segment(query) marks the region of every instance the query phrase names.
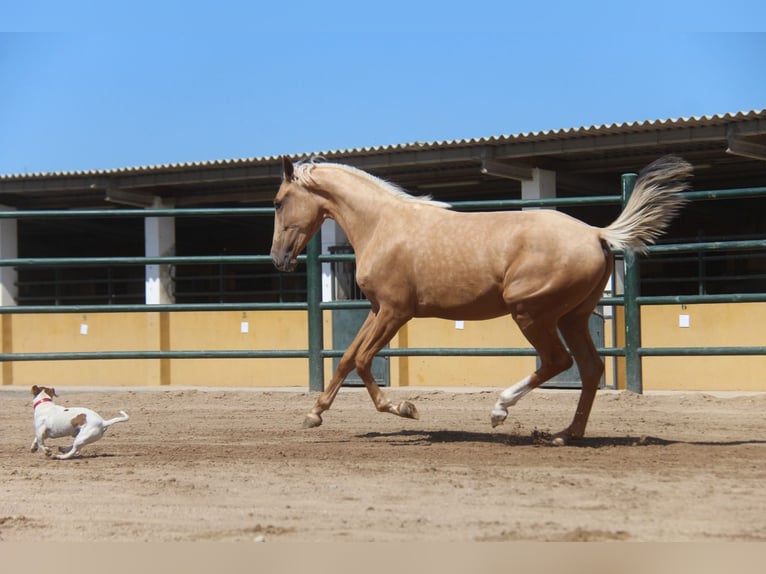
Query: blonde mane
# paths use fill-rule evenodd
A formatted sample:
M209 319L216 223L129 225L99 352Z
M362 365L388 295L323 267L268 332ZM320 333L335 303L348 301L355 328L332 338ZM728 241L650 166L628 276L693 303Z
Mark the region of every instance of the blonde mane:
M294 177L296 181L308 187L317 185L312 176L313 169L318 166L336 168L361 177L392 196L402 201L429 205L446 209L451 208L451 204L434 200L430 195L420 196L414 196L410 194L398 185L391 183L355 167L349 165L317 161L321 158L313 158L296 163L294 167Z

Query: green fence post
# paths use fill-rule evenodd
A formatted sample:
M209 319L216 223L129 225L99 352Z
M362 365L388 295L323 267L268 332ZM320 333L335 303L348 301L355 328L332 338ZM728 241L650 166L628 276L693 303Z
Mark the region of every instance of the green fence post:
M306 253L307 279L308 330L309 380L309 391L324 391L324 366L322 354L323 346L323 321L322 310L320 306L322 298L322 289L321 285L322 275L321 265L319 258L321 251L321 240L318 233L308 244Z
M640 394L642 393L642 373L641 358L639 352L641 345L641 330L640 307L637 300L640 289L640 279L639 256L637 252L628 248L624 253L624 300L626 381L627 390ZM623 208L627 203L633 190L637 175L632 173L622 174L622 186Z

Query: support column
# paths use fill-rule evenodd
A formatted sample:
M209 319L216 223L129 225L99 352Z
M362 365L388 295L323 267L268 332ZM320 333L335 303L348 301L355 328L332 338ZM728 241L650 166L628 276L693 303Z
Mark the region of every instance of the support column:
M0 219L0 258L5 259L14 259L18 257L17 219ZM4 266L0 268L0 305L5 306L15 306L17 303L17 271L15 267L10 267ZM12 208L5 207L1 208L9 212Z
M525 179L521 180L521 198L525 200L530 199L544 199L556 197L556 172L537 168L532 169L532 179ZM535 207L524 209L540 209Z
M175 238L175 217L145 217L145 257L155 257L174 256L176 247ZM146 265L145 278L145 299L147 304L165 304L174 303L174 287L172 281L172 265ZM158 209L172 206L164 203L160 198L156 198L153 207Z
M175 232L175 217L145 217L145 256L150 257L174 256L176 251ZM145 300L148 305L157 304L171 304L175 302L172 274L172 265L161 264L146 265L145 274ZM146 312L147 350L170 351L170 314L166 312ZM150 360L147 375L149 385L169 385L171 381L170 359ZM165 204L160 198L155 198L153 208L158 209L173 206Z
M0 219L0 259L14 259L18 257L17 219ZM13 267L0 267L0 306L16 306L18 293L17 284L17 270ZM0 352L5 353L13 353L12 315L3 313L0 317ZM13 361L4 361L0 370L0 385L13 385ZM3 206L4 211L13 209Z
M328 219L323 223L320 231L321 239L321 254L329 254L329 247L341 244L348 242L345 234L338 224L333 220ZM322 273L322 302L332 301L333 282L334 278L332 272L332 262L323 262L321 267Z

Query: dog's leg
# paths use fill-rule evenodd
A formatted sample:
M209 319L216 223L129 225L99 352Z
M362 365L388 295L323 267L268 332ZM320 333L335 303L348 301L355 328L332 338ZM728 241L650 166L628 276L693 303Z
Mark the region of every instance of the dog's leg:
M58 460L65 460L73 457L74 456L79 454L79 449L73 445L66 453L57 455L52 455L51 457Z
M52 455L52 458L59 460L65 460L73 457L79 454L80 449L83 443L77 439L80 437L75 437L74 441L71 447L62 454L56 455Z
M33 443L33 447L32 452L36 451L38 447L43 450L43 451L46 456L50 456L51 452L50 447L46 446L44 442L44 430L42 433L38 433Z
M30 451L33 453L37 451L38 449L38 441L36 435L35 438L33 440Z
M90 426L85 427L82 427L76 436L70 449L64 453L54 457L55 458L61 460L65 460L73 457L79 454L82 447L98 440L104 435L104 427Z

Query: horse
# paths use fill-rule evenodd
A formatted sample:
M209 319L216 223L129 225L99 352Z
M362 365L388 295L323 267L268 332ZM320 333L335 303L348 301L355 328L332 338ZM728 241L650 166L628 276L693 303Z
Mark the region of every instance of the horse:
M680 193L688 189L692 165L677 156L662 156L639 172L629 201L614 222L604 228L594 227L554 209L498 212L458 212L429 197L416 197L397 186L352 166L313 160L295 163L282 156L282 180L274 201L274 233L270 255L278 271L294 271L300 253L328 217L343 229L356 255L356 280L372 309L339 362L329 383L303 421L305 429L322 425L322 414L331 406L346 376L355 368L378 411L418 419L418 409L408 400L395 404L384 395L371 374L372 359L412 317L435 317L453 320L483 320L510 314L539 357L539 369L502 391L490 414L492 428L506 421L509 408L530 391L572 366L574 357L581 380L581 392L571 425L553 435L552 443L560 446L583 437L604 366L588 330L588 321L614 268L612 249L643 251L663 233L686 201Z

